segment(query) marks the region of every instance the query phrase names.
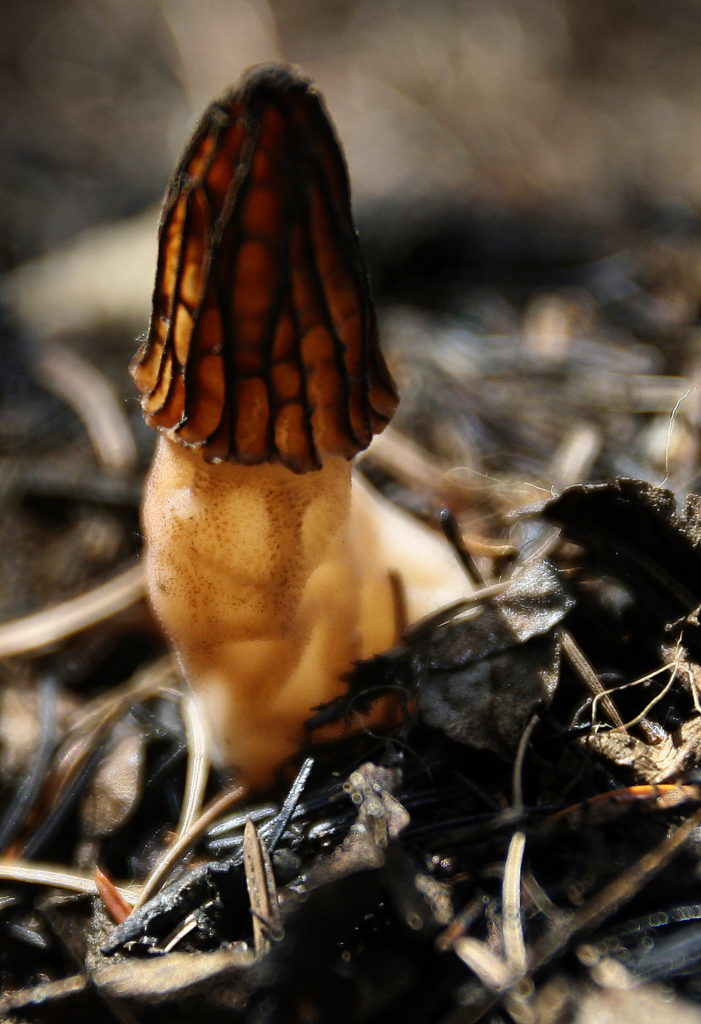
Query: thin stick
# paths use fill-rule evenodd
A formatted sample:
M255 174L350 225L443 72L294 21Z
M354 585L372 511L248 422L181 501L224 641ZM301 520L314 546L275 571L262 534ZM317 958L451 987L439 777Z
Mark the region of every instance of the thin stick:
M443 507L439 516L442 529L457 558L464 569L470 583L474 587L485 586L485 580L472 555L466 548L458 525L450 509Z

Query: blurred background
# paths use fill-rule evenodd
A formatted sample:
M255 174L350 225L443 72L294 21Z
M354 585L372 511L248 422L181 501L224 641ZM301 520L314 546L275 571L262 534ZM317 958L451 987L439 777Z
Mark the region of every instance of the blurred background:
M322 89L347 151L359 220L371 250L393 250L389 262L396 267L428 225L443 217L479 236L474 255L492 256L506 212L521 222L535 211L562 223L562 233L596 235L602 223L626 227L642 208L663 208L667 217L683 218L701 202L701 5L695 0L654 4L641 0L395 0L4 0L0 10L0 263L4 271L68 243L89 227L146 213L151 218L183 143L204 106L257 61L280 60L300 64ZM137 316L144 323L149 312L145 303ZM147 258L135 242L134 260Z
M403 478L412 492L450 483L447 494L464 530L501 531L495 491L516 479L520 490L508 508L533 496L520 485L531 480L540 495L574 477L559 471L561 441L585 427L580 473L599 479L618 474L668 481L681 492L695 485L701 417L695 382L701 380L701 348L697 326L701 279L701 4L696 0L488 0L5 0L0 6L0 308L5 319L0 336L0 468L7 480L0 538L5 554L4 614L37 606L38 594L61 595L138 549L135 506L153 435L144 428L126 366L148 322L160 199L187 138L205 106L253 64L274 59L297 64L318 83L346 148L361 239L380 313L384 342L404 396L395 425L420 447L374 448L381 475ZM113 490L90 548L96 496L66 495L66 479L76 478L75 457L95 490L95 443L84 430L92 366L108 377L134 438L103 470ZM62 554L38 586L35 549L47 563L46 529ZM399 499L430 517L425 501L406 492ZM131 490L115 490L114 469L129 476Z

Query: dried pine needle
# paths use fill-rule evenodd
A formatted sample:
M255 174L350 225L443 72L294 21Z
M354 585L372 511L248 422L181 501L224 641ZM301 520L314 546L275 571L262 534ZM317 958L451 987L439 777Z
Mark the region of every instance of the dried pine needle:
M94 877L83 873L46 863L18 859L0 863L0 881L17 882L53 887L90 895L98 895L98 889ZM135 905L139 892L136 888L119 886L117 890L122 899L130 905Z
M130 426L114 387L98 369L68 347L52 342L51 346L42 348L35 361L37 376L44 387L71 407L83 424L98 459L107 469L124 473L133 472L137 464L137 450Z
M99 696L88 703L66 737L66 746L91 729L101 725L104 721L114 721L123 715L134 704L139 703L173 688L177 681L176 670L171 655L165 655L139 669L124 683L111 689L105 694Z
M489 948L486 943L470 936L463 936L454 942L453 949L460 958L475 974L486 988L491 992L500 992L506 990L513 982L514 978L512 970L505 960Z
M561 628L559 634L563 652L572 667L589 691L593 695L592 712L592 721L598 701L602 703L610 720L614 726L624 731L626 727L620 714L610 695L613 690L605 690L597 674L570 632L566 628Z
M46 647L63 642L72 636L105 620L129 608L144 596L144 571L141 562L130 565L108 580L93 587L85 593L19 618L0 623L0 658L4 658L36 652Z
M253 921L254 948L258 956L264 955L270 947L270 940L280 931L280 918L276 887L269 852L250 816L246 820L244 831L243 853L246 881Z
M188 758L183 799L179 821L176 831L178 837L188 833L200 812L210 767L210 740L208 728L199 702L188 686L181 694L180 706L187 737Z
M518 831L513 834L510 842L504 869L502 892L502 922L504 951L507 963L514 976L521 976L526 972L527 956L521 916L521 891L523 859L526 839L525 833Z

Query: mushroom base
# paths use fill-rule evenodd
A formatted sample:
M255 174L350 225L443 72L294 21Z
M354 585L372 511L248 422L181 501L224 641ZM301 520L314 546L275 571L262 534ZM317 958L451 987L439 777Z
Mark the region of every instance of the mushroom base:
M405 585L410 621L466 594L466 581L441 540L357 483L351 489L351 464L342 458L329 458L321 470L299 476L280 465L207 464L198 452L161 437L147 483L142 515L146 544L147 578L151 602L191 684L203 700L220 760L238 768L250 784L263 787L273 781L275 768L297 752L305 739L304 723L312 708L341 694L344 676L355 663L395 644L403 624L392 576L397 572Z

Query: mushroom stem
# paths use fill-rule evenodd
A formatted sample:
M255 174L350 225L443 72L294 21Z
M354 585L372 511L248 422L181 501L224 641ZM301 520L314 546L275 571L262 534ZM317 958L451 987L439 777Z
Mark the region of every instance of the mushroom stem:
M199 453L161 436L145 490L143 514L150 599L188 678L194 680L212 726L220 760L237 766L253 786L269 784L276 766L296 752L304 740L304 722L313 707L342 693L344 676L355 661L373 656L396 642L402 625L391 575L412 563L406 583L409 615L411 620L465 594L465 580L445 547L430 531L394 510L353 477L349 460L330 456L319 471L299 475L280 465L243 466L232 463L207 464Z
M298 750L311 709L338 696L353 664L395 644L403 622L396 598L396 577L403 579L410 621L464 595L465 579L440 539L389 506L352 477L351 459L389 422L399 398L378 344L374 309L352 218L347 168L318 92L293 69L266 65L248 72L239 86L208 107L175 172L164 207L150 329L131 366L147 422L161 434L145 493L143 515L148 583L152 604L191 684L205 702L222 761L238 767L253 786L271 783L275 768Z

